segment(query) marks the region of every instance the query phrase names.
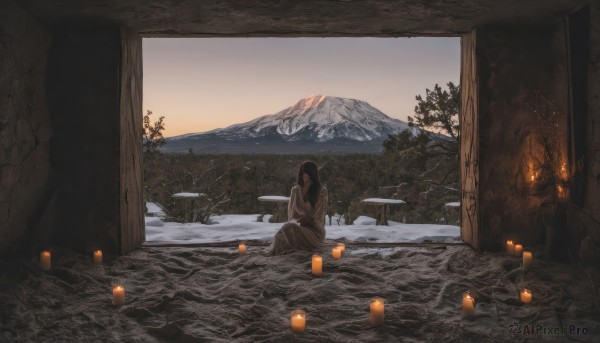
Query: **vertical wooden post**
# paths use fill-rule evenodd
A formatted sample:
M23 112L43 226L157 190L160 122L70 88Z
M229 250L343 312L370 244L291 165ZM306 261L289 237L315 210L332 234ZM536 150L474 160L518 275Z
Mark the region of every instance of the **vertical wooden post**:
M461 190L461 212L460 216L461 228L461 238L468 244L475 248L480 248L479 229L479 205L478 201L479 187L479 139L478 116L478 75L476 49L476 30L472 31L462 36L461 41L461 99L459 121L461 129L460 156Z
M119 197L120 253L126 253L132 251L145 241L145 229L143 209L144 205L143 192L142 127L142 40L140 36L134 32L126 29L121 29L121 72L120 95L119 146Z

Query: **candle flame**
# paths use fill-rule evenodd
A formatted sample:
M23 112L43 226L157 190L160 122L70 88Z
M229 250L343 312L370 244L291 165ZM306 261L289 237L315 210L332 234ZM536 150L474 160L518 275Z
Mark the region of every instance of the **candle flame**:
M377 299L373 300L373 302L377 304L378 304L378 305L383 303L383 302Z

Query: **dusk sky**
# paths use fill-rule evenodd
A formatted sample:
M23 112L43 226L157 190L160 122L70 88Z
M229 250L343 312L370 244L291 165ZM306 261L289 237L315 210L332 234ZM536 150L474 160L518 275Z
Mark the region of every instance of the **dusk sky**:
M357 99L366 101L390 117L406 120L408 115L413 115L417 94L425 94L425 88L432 89L435 84L445 85L448 81L460 82L460 38L144 38L143 42L144 70L143 111L152 110L154 119L165 115L166 130L163 134L167 137L188 133L206 131L248 121L257 117L278 112L311 95L323 95Z

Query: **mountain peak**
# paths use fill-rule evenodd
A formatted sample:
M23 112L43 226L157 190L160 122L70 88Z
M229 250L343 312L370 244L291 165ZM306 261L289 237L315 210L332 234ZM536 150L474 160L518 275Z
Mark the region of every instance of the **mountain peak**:
M257 137L267 134L277 134L287 141L307 140L321 142L325 142L333 139L340 138L364 142L387 137L390 134L400 132L408 127L407 123L389 117L369 104L360 100L320 95L312 95L306 98L301 99L293 105L272 115L264 116L243 124L239 124L223 129L223 134L239 137L242 131L244 137Z
M407 123L389 117L366 102L360 100L320 95L312 95L298 101L293 105L277 113L260 117L245 123L235 124L223 129L219 129L208 132L224 139L234 141L267 137L277 138L287 142L301 141L324 142L336 139L344 139L352 141L365 142L385 139L390 134L395 134L409 127ZM203 134L185 135L189 138Z
M317 95L312 95L308 97L300 100L299 100L294 107L296 108L294 109L299 109L303 112L311 108L313 108L317 107L317 106L328 98L327 96Z

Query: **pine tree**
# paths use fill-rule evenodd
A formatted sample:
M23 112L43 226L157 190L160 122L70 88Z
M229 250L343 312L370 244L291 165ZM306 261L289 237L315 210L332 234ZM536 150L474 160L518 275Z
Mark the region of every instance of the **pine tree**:
M152 124L149 117L153 114L151 110L147 110L147 114L143 117L143 149L144 155L149 155L153 154L158 153L158 149L165 144L166 144L166 140L163 136L163 132L165 128L164 117L165 116L161 116L158 121L157 121Z

